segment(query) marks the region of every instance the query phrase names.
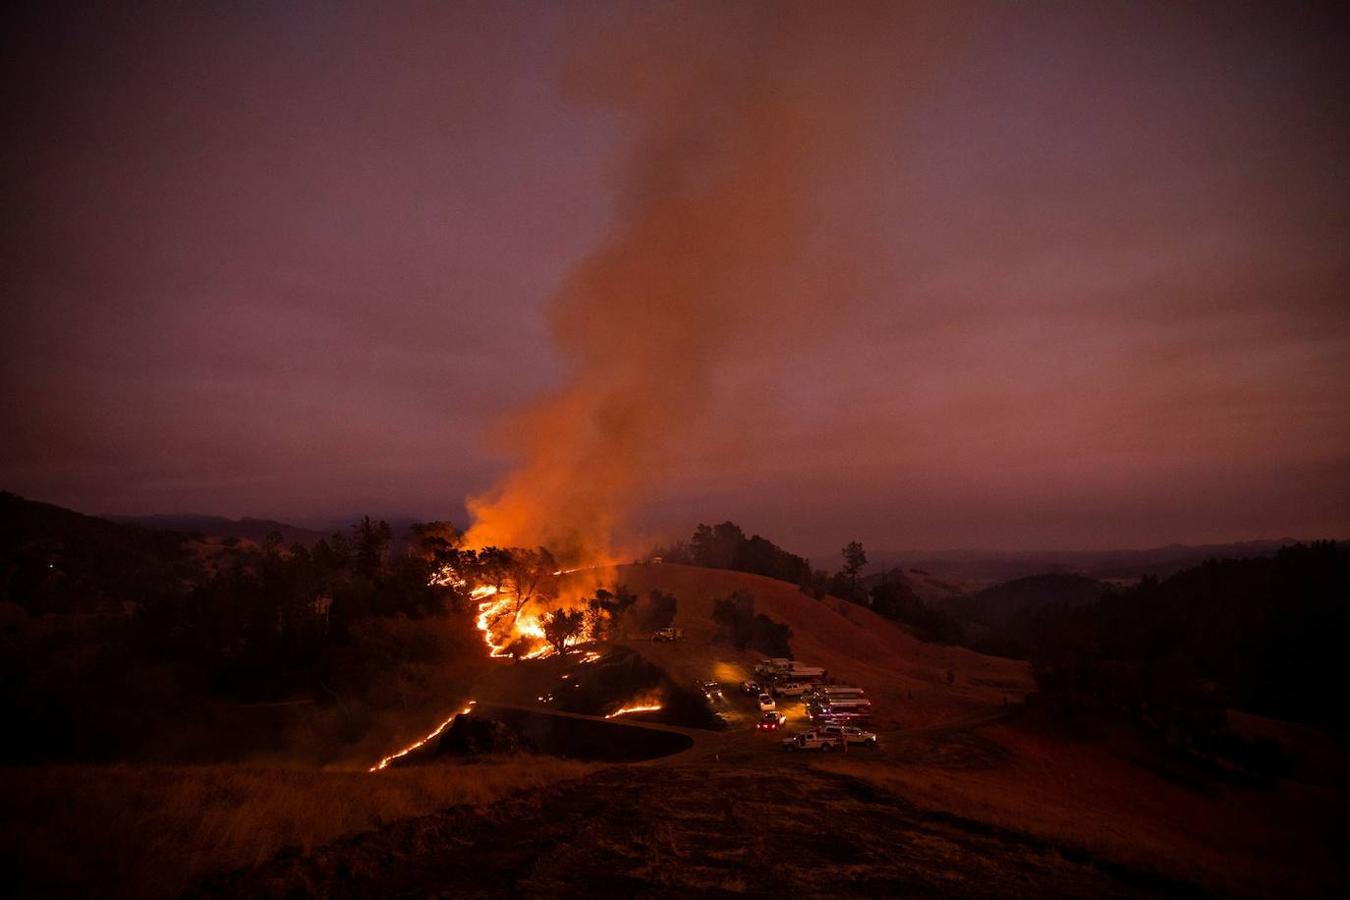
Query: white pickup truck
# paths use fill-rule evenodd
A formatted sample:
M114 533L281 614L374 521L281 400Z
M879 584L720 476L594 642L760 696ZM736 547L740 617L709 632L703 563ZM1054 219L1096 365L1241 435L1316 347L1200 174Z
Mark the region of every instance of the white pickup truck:
M871 749L879 747L879 741L876 733L857 727L845 725L826 725L818 730L825 737L844 741L851 746L860 746Z
M819 750L823 752L828 752L838 749L844 749L842 736L832 736L816 731L809 731L785 738L781 741L783 749L790 751L803 750Z

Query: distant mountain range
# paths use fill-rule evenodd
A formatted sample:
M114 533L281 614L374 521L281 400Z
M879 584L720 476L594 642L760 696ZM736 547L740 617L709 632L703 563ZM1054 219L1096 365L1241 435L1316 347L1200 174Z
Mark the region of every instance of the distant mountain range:
M867 573L876 574L899 568L910 575L929 575L918 582L938 584L937 594L944 595L967 592L980 586L1048 573L1081 575L1094 579L1135 579L1149 574L1162 578L1211 559L1243 559L1273 556L1280 548L1300 542L1292 537L1221 544L1189 545L1177 544L1148 549L1091 551L997 551L970 549L935 551L868 551ZM198 514L110 515L100 517L113 522L137 524L150 528L261 542L273 531L281 533L284 543L312 544L336 531L349 532L349 525L326 530L302 527L274 520L248 517L238 519ZM407 545L410 517L384 517L393 526L395 549ZM840 567L839 555L811 557L811 567L834 571ZM933 579L950 579L964 584L946 585Z
M327 536L329 532L309 529L269 519L245 518L234 520L218 516L190 514L179 515L103 516L110 521L126 524L135 524L154 529L190 533L197 533L210 537L245 539L260 543L272 532L279 532L286 545L295 543L312 544Z
M1213 558L1241 559L1270 556L1283 547L1299 542L1296 538L1283 538L1223 544L1193 545L1174 545L1138 550L1076 551L1030 551L1008 552L965 549L942 551L868 551L868 572L900 568L906 571L916 570L935 577L990 583L1047 573L1077 574L1097 579L1131 579L1149 575L1164 577ZM812 558L812 566L829 570L839 569L840 561L837 556Z

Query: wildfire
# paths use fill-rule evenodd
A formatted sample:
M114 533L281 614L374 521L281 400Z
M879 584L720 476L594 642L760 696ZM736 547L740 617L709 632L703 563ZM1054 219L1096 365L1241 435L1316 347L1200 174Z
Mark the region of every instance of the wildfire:
M478 602L475 626L482 634L490 656L494 658L505 658L512 655L512 645L524 638L531 647L522 654L517 646L516 651L523 660L540 659L555 655L555 650L546 640L542 621L539 615L529 610L530 601L519 605L517 595L496 585L478 585L469 590L470 598ZM431 584L441 586L454 586L462 589L468 586L466 579L448 564L435 572L430 579ZM595 564L555 570L551 574L555 577L605 567L610 563ZM599 654L589 653L580 661L591 662L599 658Z
M616 711L605 716L606 719L612 719L621 716L633 713L653 711L657 711L663 708L660 703L648 705L639 705L624 707Z
M464 708L451 716L441 723L429 734L399 751L383 758L374 766L369 769L371 773L381 771L388 767L390 763L418 749L437 737L460 715L468 715L477 701L471 699Z

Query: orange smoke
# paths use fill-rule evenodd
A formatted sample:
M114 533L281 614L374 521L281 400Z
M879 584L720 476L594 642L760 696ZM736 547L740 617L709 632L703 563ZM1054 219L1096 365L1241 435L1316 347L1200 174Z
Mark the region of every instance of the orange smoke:
M565 386L507 422L506 438L521 464L492 489L471 499L467 547L548 545L561 559L591 560L614 546L632 509L673 471L710 407L719 368L746 355L772 353L782 366L791 364L793 343L821 334L838 318L856 262L828 249L841 238L820 212L830 164L846 158L857 119L858 73L896 64L877 34L895 33L893 6L772 3L665 6L637 12L590 47L565 80L571 95L606 112L624 129L626 150L616 171L617 205L614 225L600 247L574 270L550 307L551 332L570 373Z

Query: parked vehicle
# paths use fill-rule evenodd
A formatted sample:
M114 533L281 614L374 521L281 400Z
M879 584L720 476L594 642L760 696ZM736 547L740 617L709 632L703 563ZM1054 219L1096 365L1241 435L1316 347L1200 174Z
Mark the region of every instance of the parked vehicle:
M866 698L841 698L837 699L829 698L827 699L813 701L808 707L818 709L822 714L845 711L858 712L871 712L872 706L871 701Z
M796 679L823 679L826 675L826 669L822 667L801 665L794 662L788 666L786 674Z
M768 677L789 672L793 661L785 658L770 658L761 660L755 667L755 674Z
M851 746L856 745L874 749L879 746L878 736L873 732L854 726L838 724L823 725L819 730L824 735L838 738Z
M774 686L772 691L776 696L783 697L799 697L805 695L812 686L810 682L803 682L790 681L778 683Z
M763 693L758 696L758 704L761 711L776 711L776 703L771 694Z
M847 722L854 723L870 721L873 711L870 701L838 701L833 703L825 704L812 703L808 705L807 712L813 722L821 723L827 721Z
M846 701L866 701L870 699L859 690L835 694L824 694L817 692L808 692L802 695L802 702L811 705L825 706L835 702Z
M828 715L817 715L812 717L812 722L818 726L835 725L850 725L854 726L871 723L871 713L845 712L836 712Z
M651 639L654 642L674 642L680 640L684 637L684 633L682 629L674 627L668 627L657 630L653 633Z
M765 712L761 720L757 725L758 730L776 730L786 722L787 718L784 714L777 712Z
M858 687L843 685L814 685L810 693L814 698L824 698L855 699L865 697L865 690Z
M825 752L844 748L841 738L824 735L817 731L809 731L785 738L781 742L782 747L787 751L806 750L818 750Z

